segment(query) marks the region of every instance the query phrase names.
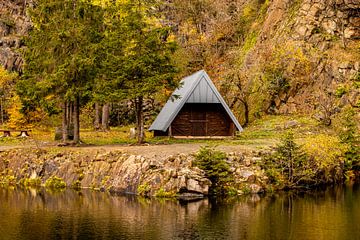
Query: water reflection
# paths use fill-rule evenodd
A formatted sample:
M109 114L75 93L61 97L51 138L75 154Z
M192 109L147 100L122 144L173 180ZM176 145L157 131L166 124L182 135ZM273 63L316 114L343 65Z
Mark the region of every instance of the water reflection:
M43 190L38 191L14 189L0 189L0 239L8 240L13 239L28 240L37 239L119 239L320 239L360 239L360 190L359 185L349 187L332 189L316 192L311 194L285 193L262 197L255 195L224 203L209 200L187 203L172 201L162 201L139 198L132 196L114 196L109 194L86 191L79 193L73 191L51 194Z

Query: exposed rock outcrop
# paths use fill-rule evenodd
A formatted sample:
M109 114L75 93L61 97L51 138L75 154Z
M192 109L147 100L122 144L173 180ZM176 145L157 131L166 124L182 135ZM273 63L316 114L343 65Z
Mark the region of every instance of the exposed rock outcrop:
M21 72L23 61L20 54L19 55L19 50L23 47L23 43L22 38L27 34L31 27L31 22L27 15L26 11L26 7L32 4L32 0L2 0L0 3L0 64L4 66L8 70Z
M247 66L264 68L269 64L267 56L271 51L275 52L283 46L284 56L297 63L289 62L283 66L284 78L293 81L288 88L281 90L267 108L276 113L299 113L312 114L321 107L329 108L331 104L341 107L347 104L354 106L360 103L360 92L358 88L352 87L354 79L360 77L360 54L359 50L360 38L360 2L356 0L301 0L297 1L283 0L273 0L270 4L264 20L258 40L253 51L249 52L247 58ZM346 87L343 95L339 96L340 100L328 99L329 94L335 97L338 87ZM301 61L308 64L308 69L306 73L302 72L300 68L307 68L301 65ZM300 61L296 52L302 56ZM287 66L291 69L287 72ZM290 66L295 63L295 67Z

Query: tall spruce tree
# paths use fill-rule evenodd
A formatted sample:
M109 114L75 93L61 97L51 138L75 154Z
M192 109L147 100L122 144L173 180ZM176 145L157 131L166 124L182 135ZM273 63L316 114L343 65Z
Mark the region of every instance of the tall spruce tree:
M126 31L125 41L124 56L125 61L122 67L122 78L125 79L123 86L123 91L126 98L133 100L135 106L137 134L137 140L139 144L143 143L145 135L144 126L144 116L143 112L145 99L151 97L162 89L175 87L174 76L176 69L174 62L172 60L172 56L176 49L176 43L169 38L170 34L170 28L162 26L156 13L157 13L152 2L143 0L138 0L134 1L130 1L124 5L126 14L123 20Z
M25 65L24 74L18 86L18 91L26 106L31 106L33 102L39 102L46 107L52 102L57 104L62 103L63 121L63 140L66 141L68 137L69 121L69 113L73 112L72 114L74 143L80 142L80 131L79 114L80 104L90 95L94 80L97 74L99 67L99 48L102 37L102 9L94 5L88 0L37 0L34 8L29 11L33 24L33 28L26 40L27 49L24 53Z

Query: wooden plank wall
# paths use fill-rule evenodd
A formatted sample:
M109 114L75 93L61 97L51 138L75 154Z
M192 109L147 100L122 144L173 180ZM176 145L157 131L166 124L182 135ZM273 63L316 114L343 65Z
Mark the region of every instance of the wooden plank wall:
M183 108L178 115L174 120L172 124L172 132L173 136L194 136L194 133L200 133L199 129L193 129L199 127L202 123L203 125L205 136L233 136L235 130L232 122L230 118L221 104L185 104ZM196 114L195 111L205 112L205 118L203 123L199 122L198 116L202 114Z

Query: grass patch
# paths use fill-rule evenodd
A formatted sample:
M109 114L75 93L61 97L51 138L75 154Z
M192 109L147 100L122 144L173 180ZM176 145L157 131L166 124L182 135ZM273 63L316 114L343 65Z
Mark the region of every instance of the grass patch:
M167 137L153 137L152 132L146 132L146 137L145 141L150 144L158 145L167 144L205 144L210 146L223 145L237 145L248 146L252 148L262 148L268 146L273 146L278 143L280 138L282 138L287 130L286 126L289 121L296 121L296 125L291 128L296 139L305 139L310 136L314 135L323 134L334 135L334 132L329 128L318 124L316 120L308 116L288 115L269 115L254 121L241 133L237 137L233 138L220 140L212 139L207 140L195 139L175 139ZM110 131L105 132L99 131L94 131L90 129L82 129L80 134L82 142L86 145L102 146L105 145L121 145L136 144L136 139L129 139L129 131L132 126L112 127ZM44 146L42 145L53 146L59 142L54 141L54 129L33 129L29 138L18 138L14 137L0 138L0 145L5 146Z

